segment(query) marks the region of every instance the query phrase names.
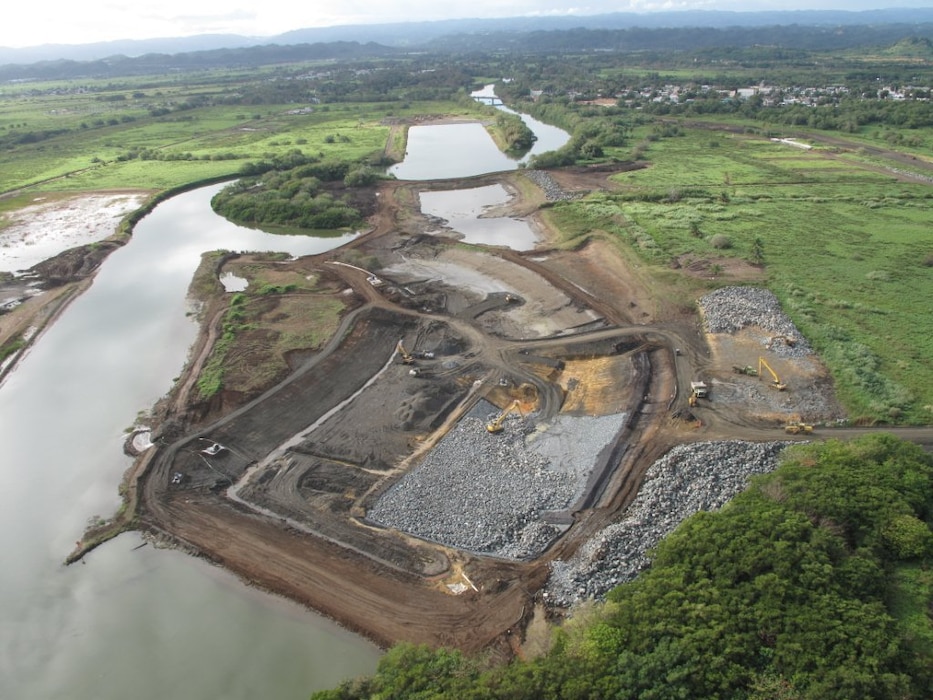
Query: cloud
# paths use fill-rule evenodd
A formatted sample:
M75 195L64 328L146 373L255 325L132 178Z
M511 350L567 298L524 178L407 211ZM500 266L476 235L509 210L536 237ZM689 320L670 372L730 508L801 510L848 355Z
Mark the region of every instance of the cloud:
M344 24L367 24L499 17L588 15L617 12L645 13L662 11L709 10L869 9L885 5L882 0L590 0L569 6L560 0L366 0L318 0L299 2L292 0L175 0L119 2L112 0L44 0L44 2L15 2L4 8L4 20L0 25L0 46L16 47L53 43L88 43L109 40L185 36L202 33L235 33L250 36L268 36L296 29ZM930 0L895 0L899 7L928 7Z

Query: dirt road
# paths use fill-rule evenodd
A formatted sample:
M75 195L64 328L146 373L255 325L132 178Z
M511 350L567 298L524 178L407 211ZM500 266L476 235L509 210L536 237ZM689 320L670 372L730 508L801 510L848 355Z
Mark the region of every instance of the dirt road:
M712 404L692 411L684 389L697 375L723 372L687 303L654 293L653 281L628 265L611 245L597 239L574 252L551 250L546 241L534 253L477 249L427 232L428 224L416 206L420 184L386 182L371 232L343 249L286 264L296 274L316 276L344 300L352 300L336 333L295 367L288 377L257 395L201 406L190 392L224 305L219 299L205 314L205 330L174 395L160 407L159 444L139 459L137 516L141 527L166 536L264 588L306 604L381 644L408 641L511 654L522 637L553 558L567 558L632 501L649 466L677 443L728 437L768 440L784 435L743 407ZM518 400L541 426L565 411L626 415L624 425L611 449L589 476L585 493L560 519L564 528L540 555L525 561L464 551L373 524L365 517L370 506L396 483L482 398L499 408ZM400 338L413 357L403 363L396 348ZM595 175L586 172L576 184L592 188ZM489 290L454 282L480 278ZM370 261L371 270L343 263L350 259ZM472 187L498 179L489 176L468 181ZM528 201L517 200L514 209L528 212ZM217 453L203 451L213 442L224 447ZM561 184L573 186L572 175L564 173ZM514 173L497 177L507 181L524 176ZM510 192L528 190L510 182ZM443 269L449 276L424 273Z

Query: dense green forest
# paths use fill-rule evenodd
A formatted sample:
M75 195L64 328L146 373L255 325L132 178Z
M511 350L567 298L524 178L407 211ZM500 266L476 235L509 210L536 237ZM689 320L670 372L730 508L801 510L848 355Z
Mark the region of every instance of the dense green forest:
M321 230L343 229L361 225L366 214L371 213L371 207L362 208L352 194L353 189L372 185L380 176L380 171L365 163L354 164L344 161L320 161L316 157L306 156L297 150L268 160L246 163L241 169L243 177L228 185L213 198L212 206L216 211L232 221L245 225L269 225Z
M881 433L848 442L832 441L786 449L782 465L775 472L756 478L750 488L717 513L698 513L658 546L650 568L634 581L614 589L605 603L567 622L545 655L497 667L450 650L399 645L382 658L376 676L347 682L338 689L316 693L313 700L404 699L677 698L783 699L872 698L929 698L933 690L933 458L918 447Z

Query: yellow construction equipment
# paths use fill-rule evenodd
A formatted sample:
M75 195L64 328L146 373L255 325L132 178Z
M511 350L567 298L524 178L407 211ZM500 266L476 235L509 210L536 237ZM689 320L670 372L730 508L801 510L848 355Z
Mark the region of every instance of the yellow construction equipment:
M771 337L770 337L766 345L767 349L771 349L773 345L776 341L781 340L785 343L786 346L792 348L796 346L797 341L795 337L784 335L776 335Z
M403 344L402 340L399 340L396 347L397 352L400 354L403 364L412 364L415 358L407 351Z
M783 391L787 389L787 385L781 382L777 374L770 366L763 357L759 357L758 371L759 379L762 374L762 367L768 370L772 378L772 381L769 386L779 391Z
M702 381L692 381L690 384L690 394L688 398L688 402L689 406L694 407L698 405L698 399L703 398L708 398L709 394L708 385Z
M813 426L802 422L797 421L786 424L784 429L786 433L795 435L800 434L811 434L813 431Z
M518 411L520 405L520 401L516 399L494 419L486 424L486 429L489 433L494 434L501 432L503 429L503 422L508 415L514 411Z

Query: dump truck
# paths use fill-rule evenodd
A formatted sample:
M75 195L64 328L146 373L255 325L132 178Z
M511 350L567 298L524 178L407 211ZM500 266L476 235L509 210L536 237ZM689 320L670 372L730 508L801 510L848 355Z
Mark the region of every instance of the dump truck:
M692 407L696 406L699 398L708 398L708 387L706 383L701 381L692 381L690 384L690 394L688 398L688 404Z
M691 393L695 398L708 398L708 387L706 383L701 381L693 381L690 383Z

